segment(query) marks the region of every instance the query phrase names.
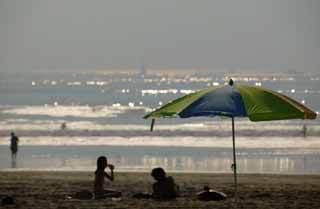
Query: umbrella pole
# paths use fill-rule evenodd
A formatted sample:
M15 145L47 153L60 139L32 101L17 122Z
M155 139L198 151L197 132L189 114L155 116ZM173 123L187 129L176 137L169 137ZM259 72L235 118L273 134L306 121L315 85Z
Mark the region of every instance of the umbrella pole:
M154 125L155 121L155 119L152 119L150 128L150 132L154 131L153 130Z
M234 117L232 117L232 130L233 146L233 166L234 176L235 196L237 195L237 172L236 157L235 142L235 134L234 121Z

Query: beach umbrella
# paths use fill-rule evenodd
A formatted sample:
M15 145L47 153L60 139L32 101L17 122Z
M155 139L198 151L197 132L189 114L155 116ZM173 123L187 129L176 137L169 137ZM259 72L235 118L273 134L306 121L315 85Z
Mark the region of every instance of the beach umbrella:
M203 116L211 117L218 116L228 117L231 118L232 124L233 159L233 165L235 192L237 192L237 169L236 162L235 139L234 117L247 117L252 121L265 121L278 120L301 119L316 119L316 113L298 102L284 95L271 90L259 87L244 85L240 85L234 84L233 80L230 80L228 85L203 89L177 99L144 116L145 119L152 118L151 127L152 132L155 121L155 119L163 117L165 118L176 117L185 118Z

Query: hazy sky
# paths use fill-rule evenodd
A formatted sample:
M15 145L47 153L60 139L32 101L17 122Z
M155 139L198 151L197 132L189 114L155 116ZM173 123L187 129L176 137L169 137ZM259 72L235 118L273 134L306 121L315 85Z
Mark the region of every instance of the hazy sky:
M320 67L320 0L159 0L0 0L0 71L15 71L67 69L122 68L138 68L143 61L149 68L207 68L220 70L225 69L264 69L273 71L293 69L300 71L318 71Z

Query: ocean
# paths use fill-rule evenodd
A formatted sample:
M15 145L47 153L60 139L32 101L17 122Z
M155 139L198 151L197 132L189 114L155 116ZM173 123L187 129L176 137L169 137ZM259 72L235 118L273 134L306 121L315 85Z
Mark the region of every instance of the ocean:
M160 119L156 121L154 132L150 132L150 120L142 119L145 114L174 99L206 87L225 85L231 77L236 83L265 87L284 94L304 104L318 113L320 109L320 75L291 72L285 73L231 73L190 70L186 71L180 70L98 70L94 71L66 71L62 72L1 73L0 84L0 170L94 170L97 156L106 155L111 163L115 164L117 171L149 171L154 167L160 166L171 172L231 172L232 152L231 119L216 117L208 118L203 117L186 119ZM298 120L259 122L252 122L245 118L235 118L238 172L244 173L320 174L320 120ZM9 135L13 130L20 138L17 162L12 164L9 147ZM306 132L302 131L305 125Z

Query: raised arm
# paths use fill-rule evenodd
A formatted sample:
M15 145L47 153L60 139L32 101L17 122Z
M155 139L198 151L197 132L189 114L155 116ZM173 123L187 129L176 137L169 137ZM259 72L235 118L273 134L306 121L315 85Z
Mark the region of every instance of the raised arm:
M109 179L110 181L114 181L114 166L111 164L108 165L108 166L110 169L110 175L106 172L104 172L105 177Z

